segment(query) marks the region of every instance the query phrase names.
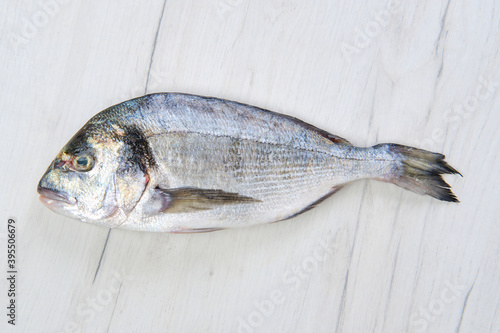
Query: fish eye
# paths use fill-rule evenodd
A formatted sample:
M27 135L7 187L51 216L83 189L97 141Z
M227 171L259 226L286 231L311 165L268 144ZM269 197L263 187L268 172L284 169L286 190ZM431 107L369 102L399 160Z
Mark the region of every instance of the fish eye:
M88 155L83 155L75 158L74 161L75 161L74 166L78 171L88 171L93 167L94 163L94 161L92 157Z

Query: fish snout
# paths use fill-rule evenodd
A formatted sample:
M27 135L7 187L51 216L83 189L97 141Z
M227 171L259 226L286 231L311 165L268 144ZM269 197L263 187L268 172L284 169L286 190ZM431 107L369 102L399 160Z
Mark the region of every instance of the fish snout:
M50 208L55 208L60 207L66 205L75 205L77 201L76 198L72 197L65 193L57 190L44 187L39 184L37 190L40 195L39 199L42 203Z

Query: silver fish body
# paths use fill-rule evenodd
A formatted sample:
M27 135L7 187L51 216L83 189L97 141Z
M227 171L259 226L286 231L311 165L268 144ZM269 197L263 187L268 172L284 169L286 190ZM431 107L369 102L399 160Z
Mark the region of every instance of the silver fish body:
M308 210L349 182L365 177L393 183L421 194L427 194L442 200L457 201L440 174L457 172L445 162L443 155L394 144L384 144L366 148L355 147L346 140L291 117L254 107L226 100L184 94L165 93L149 95L115 105L94 116L63 148L40 181L38 189L43 203L54 211L94 224L134 230L162 232L200 232L272 222L287 219Z

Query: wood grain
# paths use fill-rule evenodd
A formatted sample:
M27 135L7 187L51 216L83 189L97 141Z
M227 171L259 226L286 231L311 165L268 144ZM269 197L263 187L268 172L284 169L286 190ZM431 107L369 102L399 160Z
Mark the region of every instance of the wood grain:
M6 221L10 216L17 221L18 267L17 321L14 328L2 312L1 332L500 332L499 198L500 102L500 8L495 1L375 1L223 0L89 1L43 0L27 2L3 1L0 5L0 64L1 154L0 233L2 268L6 259ZM36 183L60 148L95 112L143 93L174 91L231 99L295 116L362 146L386 142L405 144L444 153L448 161L465 176L447 178L462 203L450 204L417 195L388 184L366 181L353 183L310 212L289 221L239 230L189 235L151 234L107 229L81 223L52 213L37 200ZM7 302L7 279L0 278L0 290L3 313Z

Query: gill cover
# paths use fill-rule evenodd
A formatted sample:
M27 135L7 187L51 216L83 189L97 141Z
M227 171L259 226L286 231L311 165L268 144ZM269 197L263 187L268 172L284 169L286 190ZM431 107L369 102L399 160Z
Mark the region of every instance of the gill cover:
M123 133L123 145L118 155L119 163L107 194L111 199L115 201L117 209L113 214L108 217L114 220L111 227L115 227L123 223L142 197L149 182L149 169L156 167L150 146L146 139L138 129L134 128L127 128Z

